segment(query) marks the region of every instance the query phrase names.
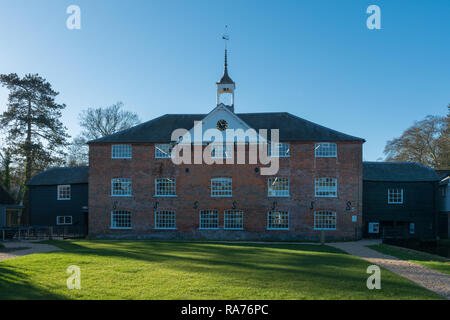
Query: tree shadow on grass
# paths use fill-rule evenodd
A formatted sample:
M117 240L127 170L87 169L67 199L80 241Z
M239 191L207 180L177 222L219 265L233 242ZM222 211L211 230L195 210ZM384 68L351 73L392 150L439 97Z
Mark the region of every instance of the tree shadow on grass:
M42 287L38 287L32 284L28 276L25 272L19 271L19 268L10 266L0 262L0 300L21 300L32 299L36 300L43 299L50 300L63 299L67 297L52 293Z

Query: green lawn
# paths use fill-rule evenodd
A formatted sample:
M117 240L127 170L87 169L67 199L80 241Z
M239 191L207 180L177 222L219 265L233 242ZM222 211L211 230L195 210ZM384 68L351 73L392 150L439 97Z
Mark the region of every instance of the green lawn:
M447 259L432 255L419 253L408 251L402 249L387 245L382 244L380 245L373 245L368 247L382 253L390 255L398 258L403 260L407 260L427 267L443 273L450 274L450 263Z
M381 290L367 290L366 283L369 263L328 246L281 244L235 244L135 241L53 241L65 251L27 256L0 262L0 299L214 299L440 299L437 295L413 283L386 270L382 270ZM66 267L77 264L81 269L81 290L68 290L66 286Z

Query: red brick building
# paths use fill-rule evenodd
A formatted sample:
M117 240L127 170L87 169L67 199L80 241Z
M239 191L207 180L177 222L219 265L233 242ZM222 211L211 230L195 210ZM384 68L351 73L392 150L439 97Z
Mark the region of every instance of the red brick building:
M217 106L208 114L167 114L124 131L90 142L89 193L89 235L102 237L248 239L317 239L323 229L327 238L340 239L361 238L362 182L362 145L365 140L326 128L285 112L269 113L234 113L234 96L235 84L229 76L226 62L224 75L217 85ZM267 129L279 129L279 143L269 140L273 146L270 157L279 161L279 170L273 175L262 175L261 171L266 165L248 163L244 164L173 164L170 150L176 145L172 139L173 131L182 127L192 133L195 122L202 124L204 130L215 128L224 134L230 130ZM229 160L229 153L237 150L237 144L242 143L249 145L251 140L237 141L231 146L214 150L211 158ZM225 94L231 95L230 107L223 104L221 100ZM205 149L208 142L199 147L193 142L189 147L193 152L195 148Z

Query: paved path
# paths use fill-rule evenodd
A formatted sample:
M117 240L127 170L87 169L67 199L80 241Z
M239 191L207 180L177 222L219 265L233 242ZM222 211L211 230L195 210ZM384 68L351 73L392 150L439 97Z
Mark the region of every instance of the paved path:
M55 251L60 251L61 249L55 246L46 244L37 243L29 241L22 241L18 242L14 241L15 242L2 242L7 252L1 252L2 249L0 249L0 261L3 260L22 256L37 253L43 253Z
M356 242L328 243L326 244L345 251L350 254L357 256L374 264L384 268L408 279L450 300L450 275L444 274L421 265L396 258L376 251L366 247L368 245L377 244L381 243L379 241L363 240Z

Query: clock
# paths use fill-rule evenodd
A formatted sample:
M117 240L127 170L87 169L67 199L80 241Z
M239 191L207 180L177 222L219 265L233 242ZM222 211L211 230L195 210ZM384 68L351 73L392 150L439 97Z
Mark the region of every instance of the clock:
M221 131L223 131L227 129L228 128L228 124L226 120L219 120L216 125L217 129Z

